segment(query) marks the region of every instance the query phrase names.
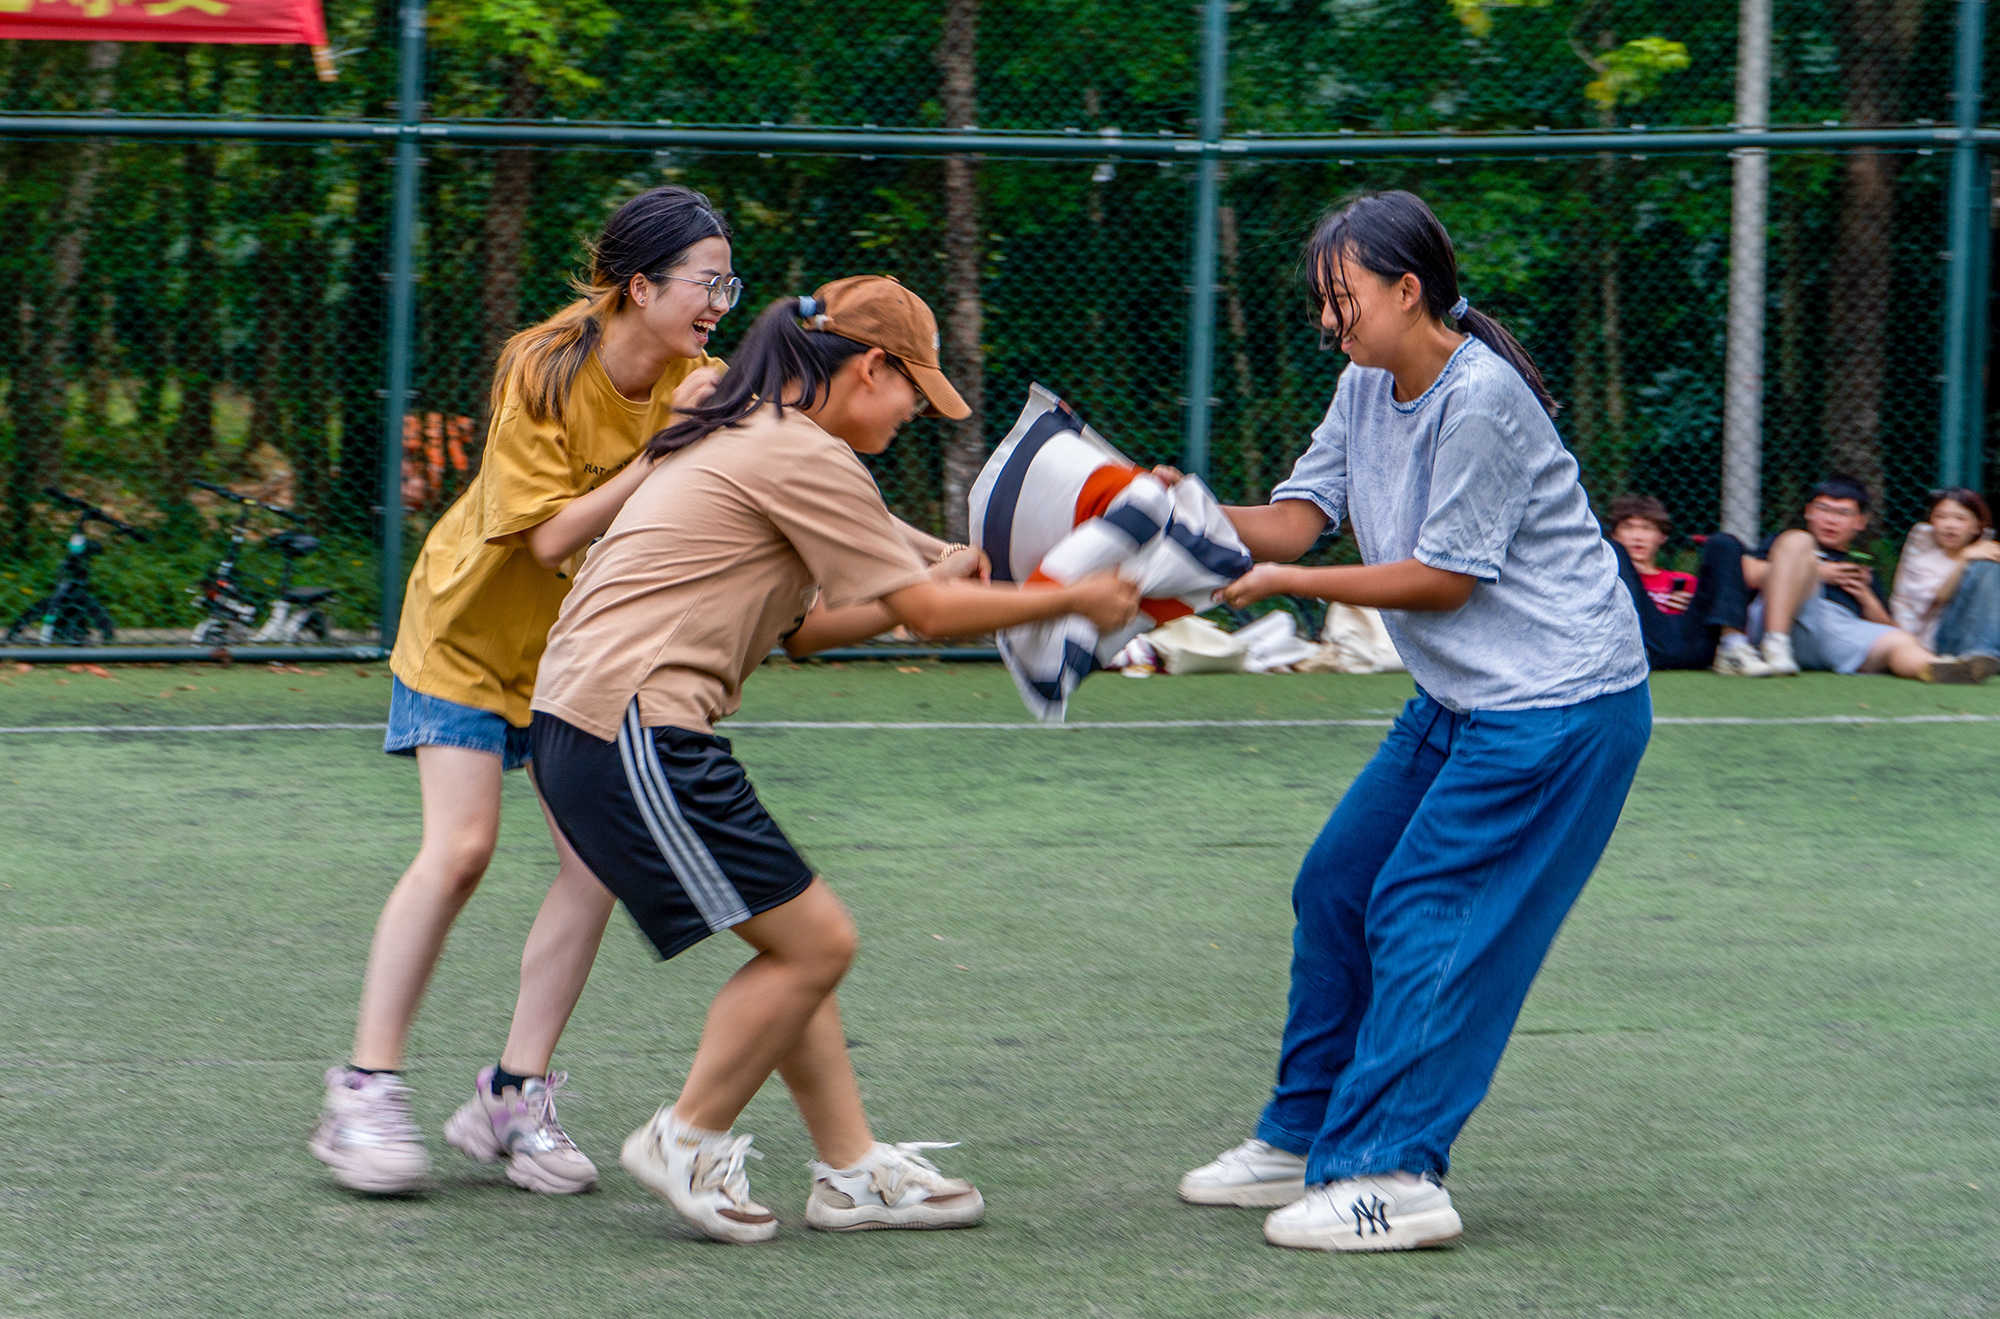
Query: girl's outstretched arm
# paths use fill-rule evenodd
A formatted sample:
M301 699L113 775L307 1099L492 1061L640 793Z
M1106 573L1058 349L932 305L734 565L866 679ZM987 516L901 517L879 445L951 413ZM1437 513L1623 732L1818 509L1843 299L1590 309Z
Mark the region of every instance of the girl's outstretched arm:
M1219 594L1225 603L1240 608L1273 595L1288 594L1359 606L1417 611L1452 612L1464 605L1471 596L1477 578L1436 568L1412 558L1386 564L1325 567L1301 567L1262 562Z
M1291 562L1309 551L1327 525L1327 515L1313 502L1296 499L1284 499L1262 506L1225 506L1223 510L1251 555L1261 561Z
M1252 556L1261 561L1289 562L1300 557L1310 550L1326 527L1328 518L1324 511L1308 500L1288 498L1257 506L1224 506L1223 511ZM1154 476L1170 487L1179 482L1184 474L1170 465L1157 465L1150 470Z
M1018 588L963 581L918 583L895 592L875 603L829 612L816 607L783 643L788 654L797 658L830 647L868 639L900 623L922 636L937 638L981 634L1064 614L1082 614L1105 632L1123 626L1138 614L1139 588L1107 571L1065 587Z
M881 601L829 611L817 599L797 628L781 640L787 653L796 658L834 647L858 643L892 630L899 622ZM945 555L929 569L932 581L941 583L978 578L983 581L990 566L986 554L969 548ZM924 534L900 522L907 540Z

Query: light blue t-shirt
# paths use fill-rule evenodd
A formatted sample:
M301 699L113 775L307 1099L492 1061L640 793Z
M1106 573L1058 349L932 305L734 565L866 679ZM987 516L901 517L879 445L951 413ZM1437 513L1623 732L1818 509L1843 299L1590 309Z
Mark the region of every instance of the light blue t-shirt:
M1578 465L1520 373L1484 344L1469 335L1425 394L1409 403L1395 402L1390 372L1350 364L1309 449L1270 499L1310 499L1337 525L1349 523L1365 564L1410 559L1478 579L1465 606L1450 612L1382 610L1388 631L1417 684L1451 710L1510 710L1565 705L1628 689L1648 679L1648 667L1636 613L1578 477Z

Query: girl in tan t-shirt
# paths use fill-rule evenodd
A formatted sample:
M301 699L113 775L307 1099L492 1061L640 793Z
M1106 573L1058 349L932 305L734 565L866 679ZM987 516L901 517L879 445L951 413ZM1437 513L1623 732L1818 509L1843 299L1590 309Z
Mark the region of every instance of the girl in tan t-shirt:
M362 993L351 1065L328 1071L325 1107L309 1146L344 1186L375 1194L406 1191L421 1182L429 1164L399 1076L406 1036L447 932L482 876L497 840L502 773L527 759L528 699L549 627L570 584L571 560L603 531L653 466L640 449L676 413L708 397L723 365L705 353L710 331L739 295L726 223L700 193L662 186L630 200L612 216L594 247L591 275L580 300L508 341L496 370L492 423L477 478L431 530L411 576L391 665L395 680L385 751L417 758L424 814L420 852L388 898L376 928ZM540 1073L586 979L614 901L552 827L561 863L523 965L523 1001L505 1059ZM595 1169L561 1132L540 1076L498 1076L489 1068L446 1131L453 1144L480 1158L509 1154L509 1177L543 1191L578 1191L595 1184ZM490 1117L506 1112L527 1137Z
M971 1183L945 1176L912 1146L874 1140L847 1056L836 994L858 939L848 912L766 813L713 721L733 711L738 687L780 637L795 655L880 633L899 622L929 636L977 633L1074 612L1106 628L1121 626L1137 613L1137 588L1108 575L1048 590L936 581L908 545L857 454L878 454L921 408L962 419L968 410L936 366L936 322L923 302L891 279L864 276L768 308L748 333L716 395L653 440L660 467L627 504L587 561L553 631L536 690L531 734L540 786L555 822L665 958L727 928L755 952L716 995L683 1089L624 1143L625 1168L709 1237L735 1243L770 1239L776 1218L750 1197L744 1165L752 1139L730 1127L774 1070L789 1087L817 1148L806 1221L820 1230L963 1227L981 1221L984 1201Z

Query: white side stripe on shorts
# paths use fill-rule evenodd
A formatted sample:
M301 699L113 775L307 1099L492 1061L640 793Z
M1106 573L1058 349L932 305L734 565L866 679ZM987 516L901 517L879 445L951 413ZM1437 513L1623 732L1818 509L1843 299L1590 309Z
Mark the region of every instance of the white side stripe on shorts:
M621 724L617 741L628 783L652 838L711 931L720 931L750 918L750 911L701 839L682 816L652 740L640 724L636 697Z

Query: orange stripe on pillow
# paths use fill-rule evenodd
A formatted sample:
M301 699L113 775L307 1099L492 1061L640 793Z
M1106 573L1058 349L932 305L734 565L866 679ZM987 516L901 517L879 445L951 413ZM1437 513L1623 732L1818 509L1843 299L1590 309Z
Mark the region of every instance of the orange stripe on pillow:
M1111 503L1142 471L1139 467L1113 463L1096 468L1087 477L1077 498L1073 526L1102 515Z

